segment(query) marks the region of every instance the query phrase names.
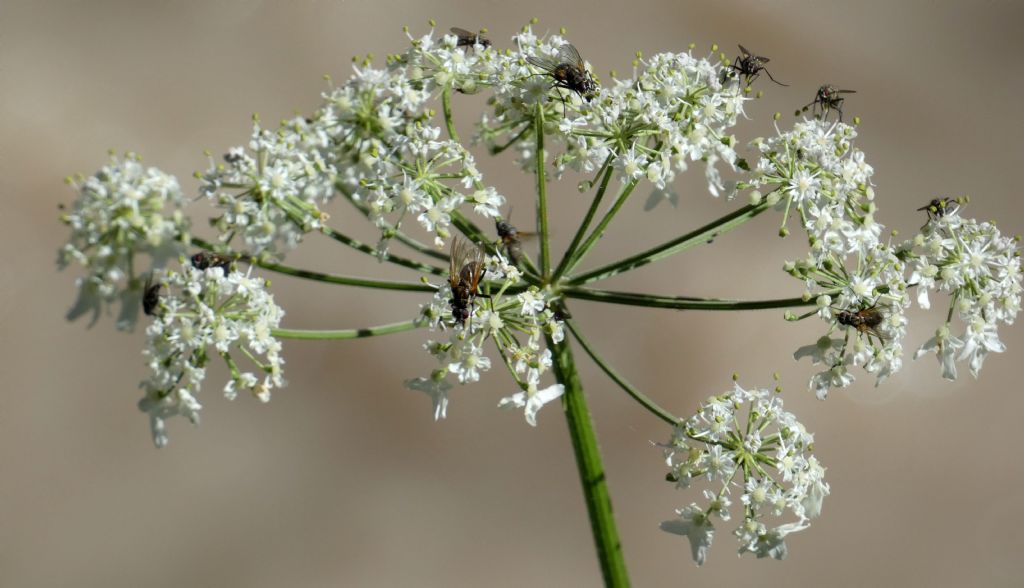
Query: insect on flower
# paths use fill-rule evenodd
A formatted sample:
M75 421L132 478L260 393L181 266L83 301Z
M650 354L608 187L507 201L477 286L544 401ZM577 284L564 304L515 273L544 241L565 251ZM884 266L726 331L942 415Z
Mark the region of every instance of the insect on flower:
M855 328L860 333L866 334L870 338L872 336L878 337L879 342L885 341L885 336L880 332L879 328L885 318L885 312L875 304L870 307L856 311L844 310L838 312L836 316L837 322L842 325Z
M827 84L820 87L817 92L814 100L800 109L797 114L803 113L812 108L816 117L820 109L822 119L826 118L830 110L836 110L839 115L839 121L842 121L843 112L841 106L845 99L840 94L857 92L853 90L839 89L835 86Z
M193 255L190 260L193 267L200 270L205 270L211 267L220 267L226 275L231 271L231 265L233 260L229 257L211 252L202 251Z
M457 47L469 47L471 48L478 44L486 48L491 46L490 40L484 37L479 33L474 33L458 27L451 27L450 32L457 36Z
M142 305L144 314L148 316L155 316L160 299L159 292L163 285L158 282L154 284L152 273L146 279L143 291Z
M485 296L478 291L479 285L486 271L484 264L484 252L479 246L475 246L459 238L455 238L452 243L450 256L449 283L452 297L450 303L454 320L464 325L472 314L473 301L478 296Z
M926 206L916 209L919 211L925 211L928 216L929 220L936 220L943 217L948 213L955 212L959 209L959 203L955 200L951 198L937 198L932 200Z
M597 90L597 85L587 70L579 53L573 45L568 43L561 46L553 57L549 56L539 57L526 57L529 63L543 70L555 80L553 87L562 88L576 93L588 102L592 100Z
M726 70L731 74L743 76L746 85L750 85L755 80L759 77L761 71L764 71L773 82L781 86L789 86L774 79L770 72L766 69L765 64L771 60L767 57L755 55L741 45L738 45L742 55L736 57L734 63L729 65L730 70Z

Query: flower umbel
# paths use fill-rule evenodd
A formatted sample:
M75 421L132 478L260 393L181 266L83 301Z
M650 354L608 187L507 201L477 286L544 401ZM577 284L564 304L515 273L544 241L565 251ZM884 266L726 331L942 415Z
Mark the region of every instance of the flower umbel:
M71 229L71 237L58 253L58 265L62 268L78 262L89 274L77 280L79 298L67 315L69 321L90 313L94 323L104 307L119 299L122 305L116 327L129 331L134 325L140 311L144 280L142 276L151 269L162 267L168 258L175 258L183 252L183 246L176 238L189 230L189 219L182 214L184 198L176 178L153 167L144 167L136 154L130 153L121 158L111 154L110 163L92 176L72 178L68 181L78 192L78 197L62 219ZM149 268L143 269L140 262L142 254L150 257Z
M740 543L739 554L752 550L759 557L782 559L786 556L784 537L789 533L807 528L809 520L820 515L822 499L829 494L829 485L823 481L825 469L812 454L813 438L791 413L784 411L778 395L765 389L746 390L735 384L732 390L708 399L697 413L675 428L669 442L663 445L665 460L670 469L666 478L681 489L703 479L712 487L703 491L707 504L702 507L695 503L677 511L678 518L663 522L661 528L668 532L687 536L691 544L693 560L699 565L704 563L714 534L713 517L727 522L731 517L729 508L737 496L743 510L742 520L734 533ZM780 517L787 513L796 518L795 522L771 526L767 522L770 517Z
M285 385L282 373L281 343L272 335L284 313L275 303L263 280L235 271L226 273L219 266L201 270L184 263L179 271L166 273L160 277L161 293L152 322L146 330L147 345L144 351L151 373L140 385L145 393L138 406L150 415L154 442L160 448L168 442L165 421L172 416L181 415L198 425L200 405L196 398L201 388L211 356L218 355L227 363L231 376L223 391L227 399L235 399L238 389L246 389L264 403L270 400L271 390ZM243 356L253 371L244 371L235 361Z

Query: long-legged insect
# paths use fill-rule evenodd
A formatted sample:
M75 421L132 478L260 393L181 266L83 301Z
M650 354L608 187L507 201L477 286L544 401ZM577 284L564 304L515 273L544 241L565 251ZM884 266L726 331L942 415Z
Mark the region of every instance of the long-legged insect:
M450 301L453 319L458 323L465 325L473 313L473 305L475 297L483 295L479 292L479 285L486 271L484 264L484 251L478 246L471 245L457 236L452 243L450 256L449 283L452 297Z
M822 86L818 89L814 100L800 109L797 113L802 113L812 108L816 117L820 108L822 119L826 119L830 110L836 110L839 115L839 121L842 122L843 112L841 107L845 99L839 94L850 93L856 93L856 90L839 89L835 86L827 84Z
M474 33L458 27L451 27L450 32L458 37L457 47L467 47L471 48L478 44L486 48L491 46L491 41L484 37L479 33Z
M596 94L597 85L587 70L579 53L573 45L567 43L558 48L554 56L526 57L529 63L543 70L554 79L553 87L565 89L576 93L589 103ZM562 96L563 106L565 101Z
M745 85L749 85L759 77L761 71L764 71L773 82L781 86L789 86L774 79L764 65L771 60L763 56L754 55L742 45L738 45L742 55L735 58L734 63L728 66L733 73L744 77Z

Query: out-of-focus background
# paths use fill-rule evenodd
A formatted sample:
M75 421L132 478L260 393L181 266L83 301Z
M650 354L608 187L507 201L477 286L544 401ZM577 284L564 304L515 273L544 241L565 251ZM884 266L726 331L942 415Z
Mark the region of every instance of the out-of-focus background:
M742 142L773 132L770 115L781 110L783 127L824 82L858 90L846 100L846 115L863 117L858 143L875 169L880 221L907 236L925 221L916 209L935 196L971 194L967 215L997 220L1007 234L1024 230L1021 195L1024 10L1015 2L557 2L257 2L155 3L116 1L46 3L5 0L0 7L0 239L0 382L0 586L524 586L598 585L600 577L564 420L556 406L542 410L538 429L527 427L520 412L496 411L497 400L515 389L498 368L477 385L453 391L448 420L435 423L427 397L402 387L403 379L430 372L422 331L356 342L285 342L287 387L266 406L244 396L231 404L218 395L224 371L210 370L200 428L174 419L168 448L153 448L146 417L136 409L143 333L119 334L108 317L90 329L62 318L74 299L75 270L57 274L53 259L67 236L56 207L74 197L62 177L99 169L109 148L136 151L195 190L191 172L205 167L204 148L220 153L247 140L253 111L269 122L317 107L323 74L346 78L352 55L396 53L406 45L402 24L423 35L432 16L441 27L488 28L498 47L534 15L541 33L568 26L568 35L599 74L628 71L633 54L719 45L732 56L737 42L771 58L770 71L786 88L762 78L754 85L767 93L735 131ZM856 385L819 402L805 389L811 366L793 362L791 351L821 336L821 322L785 323L781 311L734 314L658 311L577 303L571 310L607 357L637 385L678 415L692 411L701 399L728 388L733 371L748 385L770 385L773 370L783 375L785 403L812 431L832 489L820 521L790 539L786 562L737 559L729 525L722 525L705 568L694 567L686 539L659 532L657 524L697 497L667 485L660 453L650 442L668 439L669 429L629 400L578 353L603 452L628 565L637 586L828 585L1019 585L1024 574L1019 436L1024 337L1019 326L1002 329L1008 352L988 357L980 380L941 381L934 357L912 362L911 352L932 334L943 312L913 313L904 370L878 389L861 371ZM779 269L803 247L799 236L777 239L778 215L768 214L708 247L621 278L607 287L706 296L761 298L799 295L801 286ZM274 277L274 292L287 311L285 326L348 328L413 317L423 296L346 289ZM593 265L666 239L736 207L708 196L699 177L681 184L682 203L646 214L639 195L589 260ZM291 262L359 275L417 276L380 268L314 236ZM532 187L507 154L480 167L526 218ZM585 204L571 180L552 186L556 252L566 243ZM483 98L457 96L460 128L469 133ZM355 227L341 206L333 221Z

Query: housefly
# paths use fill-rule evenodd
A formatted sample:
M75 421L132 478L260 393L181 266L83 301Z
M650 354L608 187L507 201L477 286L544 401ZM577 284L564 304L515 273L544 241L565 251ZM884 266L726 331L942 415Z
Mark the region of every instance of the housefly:
M491 46L490 40L484 37L479 33L474 33L458 27L453 27L449 30L458 38L457 43L457 47L473 47L478 44L486 48Z
M526 57L529 63L543 70L554 79L554 87L562 88L576 93L588 102L592 100L597 90L597 84L586 69L583 61L576 48L572 45L567 43L558 48L554 56Z
M202 251L193 255L190 259L192 266L200 270L205 270L211 267L220 267L226 276L231 270L232 259L226 256L206 251Z
M842 325L855 328L858 332L866 334L868 337L875 336L882 342L885 338L879 329L885 318L885 314L876 304L871 307L855 311L845 310L838 312L836 316L837 322Z
M486 271L484 264L484 253L482 249L456 237L452 243L450 256L449 283L452 297L450 303L453 317L456 322L465 324L472 314L472 307L474 299L480 295L479 288L480 283Z

